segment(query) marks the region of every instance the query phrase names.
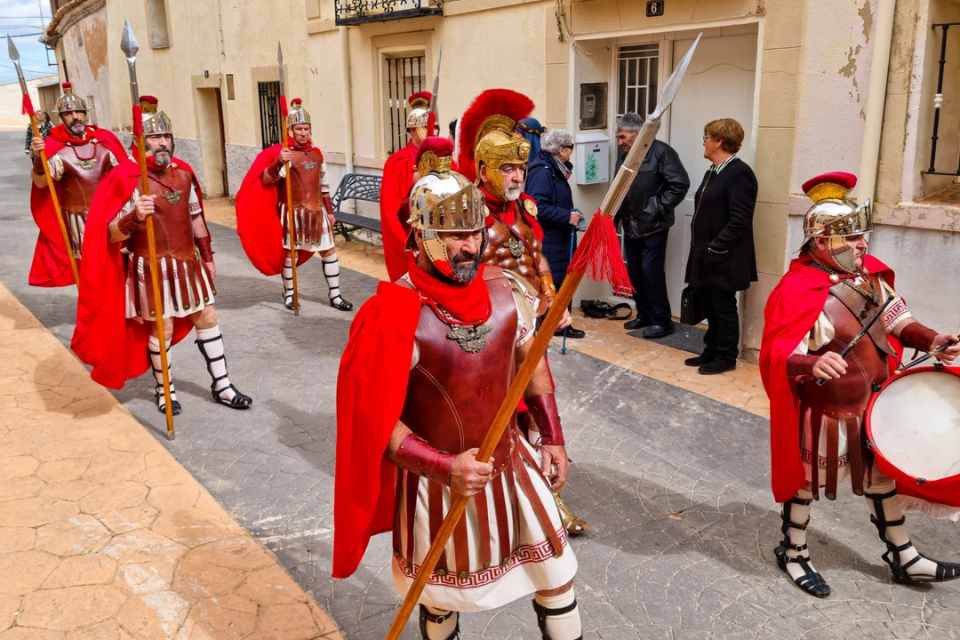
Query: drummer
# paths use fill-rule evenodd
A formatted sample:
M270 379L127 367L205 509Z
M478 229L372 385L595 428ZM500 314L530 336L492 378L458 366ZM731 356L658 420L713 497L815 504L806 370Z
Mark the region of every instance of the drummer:
M782 504L782 540L775 553L779 567L806 593L821 598L829 596L830 587L811 562L806 537L812 501L823 495L834 500L840 483L849 483L854 493L866 497L872 520L888 550L881 557L889 566L895 580L904 583L943 581L960 578L960 564L935 561L917 552L905 530L904 499L898 496L896 483L874 466L861 426L870 395L890 375L905 347L935 352L938 359L948 364L960 355L957 337L938 333L914 319L905 301L894 292L894 271L867 253L871 208L859 206L847 195L858 179L852 173L834 172L811 178L802 188L813 204L804 216L804 242L801 251L770 296L765 311L765 326L760 355L761 374L770 401L772 472L774 498ZM915 490L911 487L899 487L905 495Z

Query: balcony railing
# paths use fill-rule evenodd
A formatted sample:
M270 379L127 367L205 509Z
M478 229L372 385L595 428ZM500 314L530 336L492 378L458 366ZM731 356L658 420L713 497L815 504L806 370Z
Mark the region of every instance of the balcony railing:
M937 170L937 156L938 142L940 138L941 112L944 102L944 78L946 66L948 49L948 34L951 27L960 28L960 21L950 23L938 23L933 25L934 30L940 32L940 56L939 61L937 87L933 102L934 114L932 132L930 162L929 169L923 173L937 175L960 176L960 153L958 153L957 166L955 171Z
M335 0L335 20L337 25L355 25L365 23L434 15L442 15L442 8L443 0Z

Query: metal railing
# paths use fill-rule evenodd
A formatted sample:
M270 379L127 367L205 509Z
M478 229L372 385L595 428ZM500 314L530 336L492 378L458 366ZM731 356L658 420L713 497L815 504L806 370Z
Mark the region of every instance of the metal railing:
M960 176L960 153L958 153L957 167L955 171L938 171L936 166L938 142L940 138L941 112L944 101L944 79L948 46L949 27L960 27L960 22L952 22L950 23L939 23L933 24L933 30L940 30L940 53L937 86L933 101L934 115L932 131L930 161L929 167L925 174L954 176ZM960 139L960 129L957 133Z
M354 25L366 23L432 15L442 15L443 0L335 0L335 21L337 25Z

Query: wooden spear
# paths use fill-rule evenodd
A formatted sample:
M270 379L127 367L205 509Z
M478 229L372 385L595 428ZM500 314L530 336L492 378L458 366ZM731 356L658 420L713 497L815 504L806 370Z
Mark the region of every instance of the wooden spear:
M298 267L299 257L296 240L296 231L294 223L295 219L292 207L292 185L291 164L288 162L284 164L285 170L285 198L292 280L292 304L294 315L298 316L300 312L299 290L298 283ZM285 71L281 44L278 41L278 63L280 75L280 111L283 121L283 137L282 148L290 148L288 103L285 94Z
M164 321L164 304L159 283L159 266L156 250L154 219L152 215L146 218L146 227L152 296L154 301L155 331L160 344L160 351L163 392L165 403L166 435L169 440L175 439L172 401L170 387L170 379L165 326ZM132 105L133 130L136 146L136 154L140 172L139 191L141 195L149 195L149 187L141 108L139 104L139 93L136 68L136 56L140 48L129 23L125 20L121 42L121 47L127 60L130 79Z
M505 431L540 361L546 352L553 334L585 273L589 270L592 277L612 277L615 288L625 288L628 282L613 223L613 219L655 137L663 114L673 101L700 40L699 35L665 84L659 105L647 118L623 164L614 179L599 209L595 212L585 235L574 256L562 285L534 339L526 358L521 365L482 442L476 460L483 462L489 459ZM387 640L398 639L451 535L463 514L470 498L460 495L456 495L400 608L387 635Z
M79 275L78 268L60 205L54 182L50 170L45 150L41 148L40 153L41 163L47 187L64 243L75 285L79 288ZM37 138L41 137L34 107L30 98L29 92L21 66L19 53L11 37L7 35L9 56L15 67L23 96L22 102L23 112L29 116L33 136Z

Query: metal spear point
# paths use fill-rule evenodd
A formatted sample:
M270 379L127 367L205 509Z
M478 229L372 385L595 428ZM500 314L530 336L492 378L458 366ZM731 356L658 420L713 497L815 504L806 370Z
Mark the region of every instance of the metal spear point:
M20 54L11 37L7 34L8 46L8 52L10 60L12 61L16 69L21 89L25 94L28 90L21 66L20 61Z
M136 69L136 57L139 51L139 46L129 21L125 19L121 41L121 48L127 60L130 83L132 102L135 104L139 102L139 92Z
M285 96L285 73L283 57L282 46L280 42L278 42L278 46L277 61L279 70L280 78L280 94Z

